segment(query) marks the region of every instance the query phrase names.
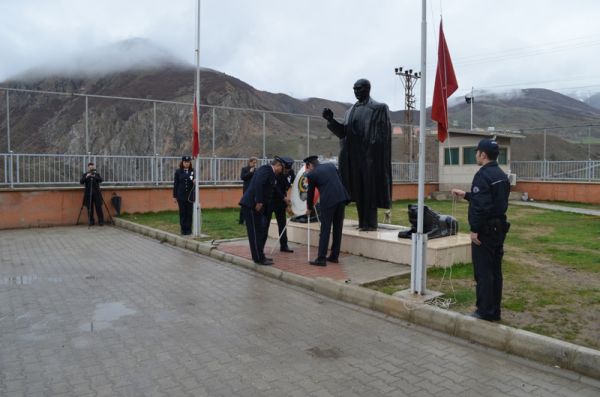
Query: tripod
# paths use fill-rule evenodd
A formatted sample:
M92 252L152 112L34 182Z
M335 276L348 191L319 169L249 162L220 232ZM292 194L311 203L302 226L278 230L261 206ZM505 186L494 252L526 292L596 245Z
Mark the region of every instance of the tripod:
M87 198L88 220L93 222L93 212L92 203L94 196L94 189L95 177L92 173L91 180L87 181L85 186L88 191ZM103 198L102 192L98 183L97 188L97 192L96 201L98 197L102 204L100 207L105 207L108 220L103 222L114 226L114 221L106 204ZM84 200L81 207L77 218L76 225L80 224L79 223L81 214L84 207L86 207L86 201ZM93 225L89 222L88 222L88 229ZM96 206L96 214L98 217L98 209ZM89 182L89 191L87 188Z

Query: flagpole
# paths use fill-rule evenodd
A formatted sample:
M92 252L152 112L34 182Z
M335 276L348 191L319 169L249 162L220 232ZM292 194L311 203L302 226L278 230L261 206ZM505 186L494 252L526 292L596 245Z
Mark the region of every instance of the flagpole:
M197 106L196 117L197 127L197 137L198 147L200 144L200 32L201 0L197 0L196 40L196 48L195 52L196 60L196 79L195 96L196 100L194 106ZM201 172L200 171L200 165L199 152L195 160L196 179L195 188L195 199L193 215L193 235L198 238L201 234L201 212L200 203L199 184Z
M411 292L422 295L425 294L426 278L426 262L425 258L427 242L427 235L423 235L424 197L425 157L426 149L425 145L426 135L426 74L427 69L426 60L427 39L426 4L426 0L422 0L421 44L421 76L420 87L419 150L418 173L418 208L417 233L413 235L413 244L411 270Z

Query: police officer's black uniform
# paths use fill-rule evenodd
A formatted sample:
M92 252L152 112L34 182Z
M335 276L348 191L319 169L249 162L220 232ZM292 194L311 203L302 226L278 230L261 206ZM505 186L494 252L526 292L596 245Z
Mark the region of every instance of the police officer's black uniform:
M195 191L194 184L195 176L193 168L190 165L190 169L178 168L175 172L174 177L173 196L177 201L179 209L180 226L182 235L188 235L192 234L193 207L195 200ZM191 157L187 156L183 156L181 161L191 161Z
M338 171L334 164L330 163L319 164L305 175L308 180L307 209L314 210L313 204L316 187L319 191L320 209L320 232L318 252L317 258L309 263L313 265L321 266L325 266L327 261L337 263L340 251L344 218L345 214L345 207L350 199L350 196L343 185ZM330 257L327 257L327 253L332 225L333 229ZM313 161L317 156L311 156L304 159L304 163Z
M263 265L268 265L273 264L271 260L265 257L264 252L264 248L266 241L267 220L265 214L266 209L269 203L275 183L275 173L271 164L267 164L260 167L256 170L248 188L239 202L246 226L252 258L255 263ZM257 203L263 204L261 210L257 212L256 207Z
M272 215L274 212L277 221L280 238L280 251L285 252L293 252L288 245L287 231L285 231L287 220L286 215L287 203L284 201L287 196L287 192L295 178L295 173L292 167L294 162L292 158L286 157L280 157L284 162L284 172L281 174L276 176L276 183L273 189L272 197L266 212L267 224L267 235Z
M465 199L469 201L468 218L471 232L478 233L478 239L482 245L472 244L472 259L474 267L474 275L476 283L476 302L477 310L473 315L486 320L495 321L501 320L501 302L503 282L501 264L504 252L503 245L509 226L506 215L510 190L510 185L508 177L500 168L496 161L491 161L481 167L474 177L470 192L465 193ZM483 139L477 149L487 153L491 151L497 153L498 149L496 142L489 139Z
M88 222L90 226L94 225L93 207L95 208L98 221L98 223L101 227L104 223L103 211L102 207L103 201L99 185L103 182L102 177L94 169L93 172L83 173L79 184L85 184L83 200L83 206L86 206L88 211Z
M242 192L245 193L249 186L252 178L256 169L256 167L252 167L248 166L242 167L241 171L240 178L243 182ZM239 223L239 224L243 224L244 222L243 215L241 210L240 208Z

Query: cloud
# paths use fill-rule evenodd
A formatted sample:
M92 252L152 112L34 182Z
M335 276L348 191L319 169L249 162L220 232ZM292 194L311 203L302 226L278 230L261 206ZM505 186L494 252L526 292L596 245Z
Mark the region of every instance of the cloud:
M344 101L353 101L351 86L357 78L364 77L371 79L373 98L389 103L392 109L404 108L403 88L393 70L398 66L420 70L421 11L419 1L381 0L374 2L346 0L287 2L271 0L202 0L201 65L238 77L259 89L290 94L296 97L323 97ZM599 62L600 28L595 18L600 12L600 3L592 0L576 0L567 7L559 0L503 1L462 0L458 2L427 2L427 102L430 103L435 70L439 16L444 15L444 28L460 86L456 95L462 96L474 86L476 90L539 87L561 90L600 87L600 76L596 69ZM77 63L89 68L81 58L99 48L133 38L145 38L183 62L194 64L195 34L195 1L129 0L78 0L22 0L0 2L0 55L0 81L29 69ZM122 53L105 55L106 64L129 66Z

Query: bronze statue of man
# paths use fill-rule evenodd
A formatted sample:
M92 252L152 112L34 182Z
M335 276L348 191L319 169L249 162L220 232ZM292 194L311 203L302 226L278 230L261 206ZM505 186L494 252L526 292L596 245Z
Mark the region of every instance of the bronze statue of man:
M359 79L354 85L354 94L358 101L347 111L343 123L337 122L331 109L325 108L322 115L327 121L327 126L340 140L339 169L343 183L357 207L359 219L359 231L374 231L378 228L377 208L390 208L391 204L392 175L391 168L391 126L388 105L377 102L370 98L371 83L365 79Z

